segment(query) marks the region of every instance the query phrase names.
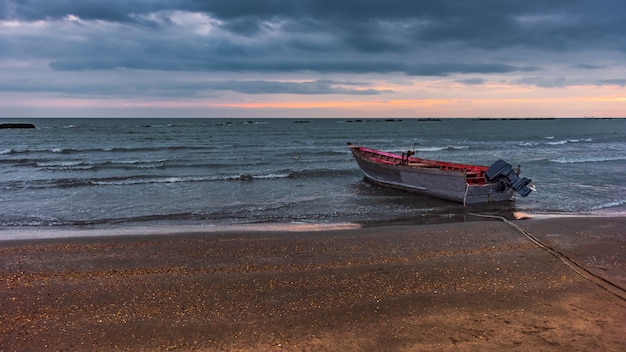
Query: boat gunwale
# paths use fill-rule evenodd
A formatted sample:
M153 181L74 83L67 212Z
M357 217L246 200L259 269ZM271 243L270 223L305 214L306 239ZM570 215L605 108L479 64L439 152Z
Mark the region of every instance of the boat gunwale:
M458 172L464 174L466 179L466 183L471 187L476 186L480 187L489 185L484 178L484 175L488 169L487 166L449 162L411 157L408 157L405 163L402 156L397 154L359 146L349 145L350 149L363 160L372 162L378 164L390 166L405 167L410 169L431 170L438 170L444 172ZM381 156L392 159L392 161L378 157ZM372 155L365 155L369 153Z

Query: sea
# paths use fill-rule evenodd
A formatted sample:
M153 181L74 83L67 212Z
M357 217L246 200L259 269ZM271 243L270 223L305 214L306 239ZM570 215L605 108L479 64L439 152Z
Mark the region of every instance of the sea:
M0 123L33 123L35 129L0 129L0 236L13 229L96 228L139 226L205 226L254 224L359 224L366 226L467 221L477 212L507 216L517 212L536 214L626 214L626 119L238 119L142 118L72 119L68 118L22 119L0 119ZM524 198L518 197L512 202L466 207L461 204L372 185L365 180L347 146L346 142L392 152L415 151L418 157L456 162L487 165L501 159L521 168L521 175L532 179L536 191Z

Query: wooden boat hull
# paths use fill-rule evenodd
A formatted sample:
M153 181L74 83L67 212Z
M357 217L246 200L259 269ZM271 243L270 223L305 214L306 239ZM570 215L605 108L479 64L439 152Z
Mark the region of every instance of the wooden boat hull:
M402 156L354 146L350 146L356 160L366 179L375 184L382 186L453 201L468 204L508 201L512 200L515 192L510 188L503 188L501 184L485 182L479 179L472 181L472 177L479 177L489 168L484 166L444 163L428 160L412 158L408 158L406 163ZM379 153L380 158L372 157L372 153Z

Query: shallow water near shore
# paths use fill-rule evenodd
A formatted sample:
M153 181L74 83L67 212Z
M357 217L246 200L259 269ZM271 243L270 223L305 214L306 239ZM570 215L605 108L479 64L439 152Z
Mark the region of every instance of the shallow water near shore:
M269 223L340 224L434 223L469 220L471 212L496 213L507 217L517 211L543 214L566 213L623 212L626 202L626 119L485 120L467 119L420 120L274 119L243 120L237 119L27 119L38 127L31 130L2 130L0 142L0 227L7 229L23 228L137 226L206 226ZM522 166L522 175L531 178L538 190L526 198L517 198L515 202L467 208L455 203L377 187L365 182L346 145L348 141L373 148L395 152L415 150L419 157L449 161L488 165L501 158L512 164Z

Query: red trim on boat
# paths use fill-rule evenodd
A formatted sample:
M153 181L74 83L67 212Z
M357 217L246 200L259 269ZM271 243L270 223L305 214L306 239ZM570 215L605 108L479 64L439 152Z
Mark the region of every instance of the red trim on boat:
M480 185L486 184L484 174L489 168L486 166L456 163L410 157L408 157L392 153L372 149L363 147L351 146L349 147L354 150L364 158L372 161L378 163L390 165L404 165L408 167L421 168L436 168L441 170L462 172L466 174L467 184Z

